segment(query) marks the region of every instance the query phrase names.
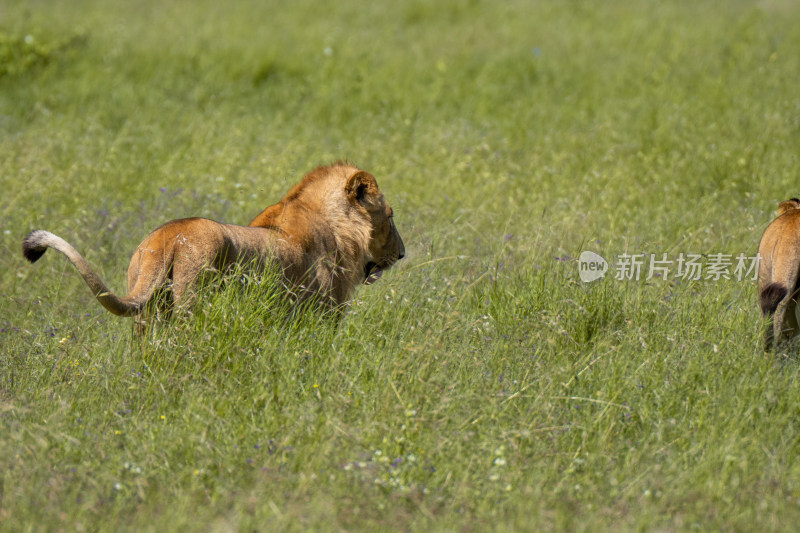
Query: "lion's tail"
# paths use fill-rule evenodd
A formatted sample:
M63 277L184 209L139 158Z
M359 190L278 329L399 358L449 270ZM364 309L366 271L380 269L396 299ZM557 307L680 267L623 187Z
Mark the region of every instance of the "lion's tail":
M788 293L787 287L778 282L774 282L767 285L759 294L760 305L763 315L774 314L780 302L785 298Z
M49 246L65 255L78 270L97 299L107 310L116 315L123 316L133 316L139 314L143 306L142 302L134 301L128 298L119 298L109 290L83 257L66 241L50 232L41 230L34 230L23 241L22 247L24 257L32 263L36 262L45 252Z

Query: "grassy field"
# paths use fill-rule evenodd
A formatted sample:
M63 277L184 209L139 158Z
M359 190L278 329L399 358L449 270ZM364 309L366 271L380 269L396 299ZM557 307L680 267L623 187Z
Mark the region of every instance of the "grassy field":
M763 355L754 281L736 278L688 280L675 275L680 255L699 254L708 273L715 254L751 256L779 201L800 194L800 7L794 1L441 1L371 2L72 1L4 0L0 7L0 531L532 530L791 531L800 520L800 375L797 359ZM114 290L122 291L129 255L147 232L173 217L198 216L245 224L315 166L346 158L374 174L392 205L408 256L373 286L360 288L338 328L313 313L285 326L270 284L205 292L193 318L159 329L143 344L132 333L132 321L111 316L96 303L72 265L53 251L32 267L22 259L20 242L31 229L51 230L76 245ZM644 253L675 260L668 275L618 280L617 257ZM587 249L612 263L605 279L583 284L576 258Z

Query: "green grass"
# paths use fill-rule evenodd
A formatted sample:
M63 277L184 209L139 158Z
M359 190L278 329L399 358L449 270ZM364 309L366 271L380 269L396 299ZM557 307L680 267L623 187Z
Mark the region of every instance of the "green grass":
M616 280L612 272L590 285L579 281L576 256L589 249L613 261L621 253L752 254L779 201L796 195L800 144L800 8L788 0L712 2L456 1L362 2L118 2L7 0L0 10L0 530L215 530L793 530L800 519L800 387L797 357L764 356L760 343L762 324L753 281ZM122 291L129 256L147 232L173 217L198 216L245 224L314 167L344 157L375 174L393 208L408 256L373 286L361 287L339 326L314 313L285 324L281 301L269 284L204 291L193 315L153 329L144 343L132 335L132 321L112 317L95 302L71 264L52 251L33 267L22 260L21 240L32 229L50 229L75 245L113 288Z

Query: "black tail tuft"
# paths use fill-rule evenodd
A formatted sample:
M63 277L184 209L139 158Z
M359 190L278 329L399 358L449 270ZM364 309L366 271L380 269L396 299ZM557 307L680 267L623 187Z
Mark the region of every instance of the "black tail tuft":
M765 315L774 313L780 301L786 297L788 290L784 285L776 282L768 284L761 292L759 296L762 313Z
M44 254L47 249L47 245L41 245L36 238L36 232L34 231L29 234L23 241L22 245L24 257L31 263L35 262Z

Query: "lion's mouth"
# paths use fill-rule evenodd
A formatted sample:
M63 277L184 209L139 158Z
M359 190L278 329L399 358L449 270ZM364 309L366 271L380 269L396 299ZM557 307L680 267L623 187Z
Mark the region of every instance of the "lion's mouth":
M375 282L381 277L383 270L377 263L373 262L368 262L365 266L364 270L365 278L363 282L365 285L369 285Z

